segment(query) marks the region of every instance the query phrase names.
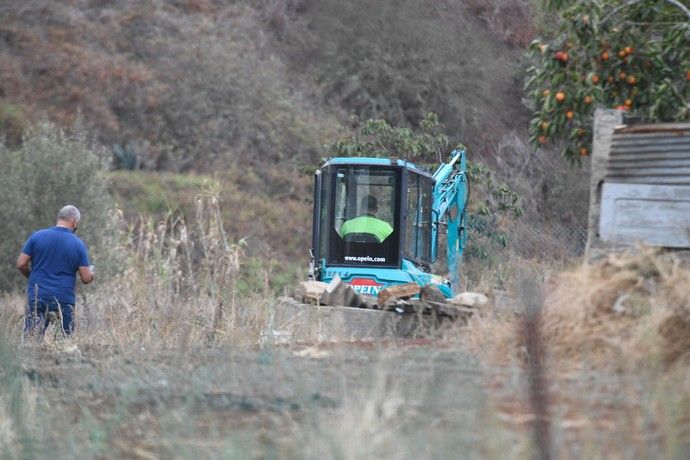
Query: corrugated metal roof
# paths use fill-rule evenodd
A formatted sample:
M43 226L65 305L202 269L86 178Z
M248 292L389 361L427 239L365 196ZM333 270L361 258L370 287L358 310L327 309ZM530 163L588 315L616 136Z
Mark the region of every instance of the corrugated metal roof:
M614 132L615 134L624 133L676 133L681 135L690 133L690 123L659 123L657 124L640 124L624 125L617 127Z
M613 134L605 181L610 182L648 184L690 185L690 123L665 123L663 124L622 126L617 128Z

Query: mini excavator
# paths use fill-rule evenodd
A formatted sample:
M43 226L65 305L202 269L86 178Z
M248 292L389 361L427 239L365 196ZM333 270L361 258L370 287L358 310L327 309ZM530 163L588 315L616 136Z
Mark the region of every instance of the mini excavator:
M463 147L452 151L448 163L443 163L432 173L406 160L391 158L341 157L328 159L315 174L315 183L311 259L309 270L309 279L329 283L336 277L349 286L359 295L375 297L386 288L415 283L421 287L433 286L447 298L451 298L459 287L459 269L467 237L467 205L469 188L466 167L466 152ZM447 277L432 273L432 269L438 257L440 240L446 241Z

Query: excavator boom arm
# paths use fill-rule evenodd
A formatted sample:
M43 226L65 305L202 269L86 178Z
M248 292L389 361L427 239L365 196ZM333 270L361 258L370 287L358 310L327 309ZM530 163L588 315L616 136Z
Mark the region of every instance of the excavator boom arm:
M433 176L436 181L433 192L432 214L433 218L432 229L432 260L436 260L438 252L438 234L441 227L446 226L447 252L447 261L451 284L454 290L459 288L458 266L461 260L466 238L465 220L468 195L468 180L466 170L466 152L464 146L452 152L450 161L440 165Z

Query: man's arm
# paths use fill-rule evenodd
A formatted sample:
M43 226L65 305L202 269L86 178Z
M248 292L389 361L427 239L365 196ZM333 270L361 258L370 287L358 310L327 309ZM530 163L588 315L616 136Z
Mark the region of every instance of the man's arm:
M24 253L20 253L16 263L17 268L24 276L28 278L30 272L29 265L31 258L30 256Z
M93 272L89 266L81 266L78 268L78 272L81 280L84 284L88 284L92 282L94 278Z
M88 284L92 282L94 278L93 271L90 265L88 255L88 251L84 243L78 238L79 246L79 259L78 270L79 276L81 280L84 284Z

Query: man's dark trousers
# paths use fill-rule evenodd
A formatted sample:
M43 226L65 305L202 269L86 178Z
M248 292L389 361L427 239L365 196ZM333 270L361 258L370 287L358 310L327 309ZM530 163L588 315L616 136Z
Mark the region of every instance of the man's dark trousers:
M74 320L73 311L74 313L74 305L65 303L61 303L54 299L52 300L40 300L34 301L28 304L25 319L24 334L33 334L38 333L43 334L49 325L47 315L49 311L55 312L58 318L62 318L62 329L65 335L69 335L73 332Z

